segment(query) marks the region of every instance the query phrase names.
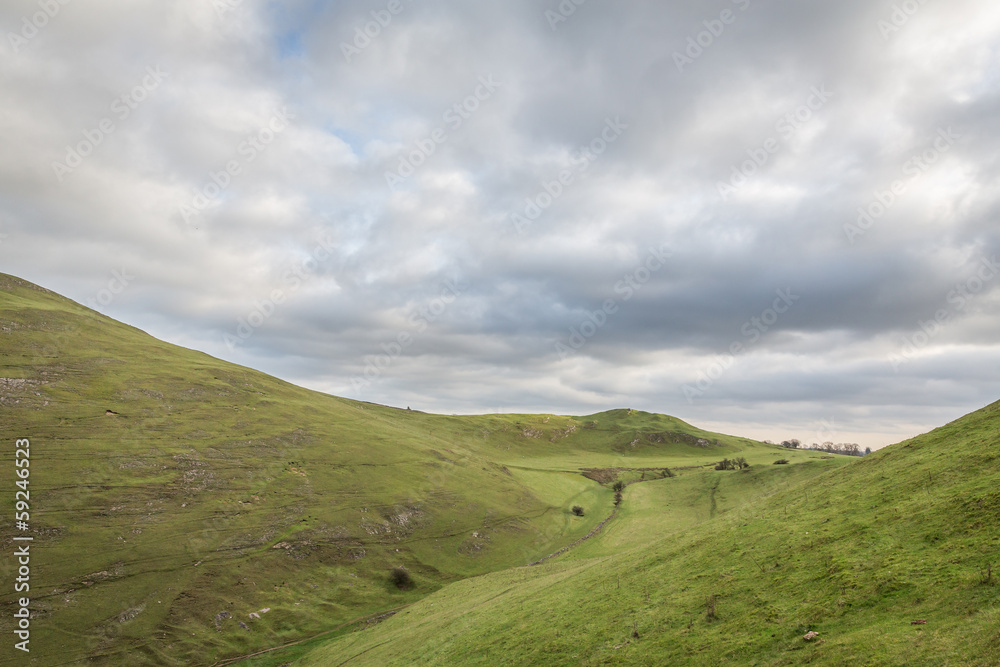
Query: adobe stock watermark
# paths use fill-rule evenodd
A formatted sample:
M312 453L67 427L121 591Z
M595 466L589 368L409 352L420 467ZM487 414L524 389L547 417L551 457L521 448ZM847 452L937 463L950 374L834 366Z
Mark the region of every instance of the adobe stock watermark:
M904 2L893 5L893 10L888 19L878 19L877 26L884 40L888 41L891 35L900 31L919 10L926 4L927 0L905 0Z
M683 73L685 67L691 65L704 54L706 50L712 47L723 34L727 27L735 23L739 15L732 10L727 8L720 13L718 19L707 19L702 22L705 29L687 38L687 45L683 52L679 51L673 51L673 58L679 72ZM751 0L731 0L731 2L739 7L740 11L745 11L751 6Z
M285 108L275 111L267 123L255 133L247 136L236 148L237 156L227 161L219 171L209 171L208 179L196 192L190 203L179 205L179 212L186 223L207 209L232 184L234 178L242 173L245 166L251 163L272 144L276 137L290 127L290 120L296 117Z
M211 4L219 18L223 19L227 13L236 11L244 5L245 0L211 0Z
M223 333L223 341L230 351L234 351L238 345L246 341L269 319L274 315L280 305L312 278L316 275L320 268L333 257L336 244L336 240L328 235L316 242L307 259L295 263L282 277L285 288L277 288L272 290L266 299L255 299L254 306L246 316L237 318L237 323L233 334Z
M577 325L569 328L570 335L565 343L560 340L555 343L555 350L559 354L560 360L564 360L584 347L607 323L610 317L620 311L618 298L610 298L604 301L600 309L587 313L586 318ZM643 286L650 281L654 274L666 266L667 260L673 256L672 250L667 245L662 245L658 248L650 247L646 258L640 266L625 275L614 285L614 293L620 296L622 303L630 301Z
M780 138L769 137L758 147L747 149L746 153L750 158L731 168L731 176L728 182L717 181L717 192L724 203L742 187L747 184L752 177L770 161L771 157L780 151L783 145L812 120L834 94L827 89L824 83L817 87L812 87L809 96L803 104L779 118L773 126Z
M905 194L908 188L933 166L943 155L949 152L961 135L955 133L950 126L939 130L931 148L920 154L913 156L902 165L903 176L909 176L908 180L896 179L887 190L874 190L873 200L868 204L857 209L858 217L856 223L847 223L842 227L849 242L853 245L859 237L863 236L891 209L901 196Z
M385 179L390 190L394 191L416 172L437 150L438 146L446 142L450 132L456 131L480 109L482 103L490 99L502 85L490 75L478 77L478 84L471 94L444 111L442 118L448 129L441 127L436 128L425 137L414 142L414 148L400 158L396 171L385 171Z
M541 189L534 195L526 198L524 206L521 210L508 214L517 234L522 234L559 198L565 193L568 187L574 183L576 176L585 171L607 150L610 145L616 142L629 126L621 121L620 116L605 118L605 126L598 135L586 145L579 148L571 161L572 169L564 169L551 181L542 180Z
M22 16L20 32L8 32L8 40L15 55L23 48L60 13L63 7L71 2L71 0L38 0L37 4L41 11L36 12L30 16Z
M682 385L682 392L690 405L695 399L704 395L736 362L736 357L754 345L770 330L777 324L781 316L787 313L801 297L792 293L790 288L776 290L776 297L769 308L762 311L759 316L752 317L740 327L740 332L745 340L735 340L730 344L727 354L719 358L699 373L695 383Z
M838 431L836 430L835 417L831 417L827 419L821 419L819 427L815 431L814 435L816 442L823 443L837 439Z
M565 23L569 18L575 14L578 8L587 2L587 0L561 0L555 10L548 9L544 13L544 17L548 22L552 31L555 32L561 23Z
M85 303L90 308L94 310L99 310L103 307L109 306L115 299L119 295L124 292L135 279L135 275L130 275L124 268L119 271L114 269L111 273L112 277L108 282L106 287L101 289L93 296L87 299Z
M157 66L147 66L146 72L141 81L127 92L114 98L109 106L110 116L102 118L94 128L83 129L83 139L74 145L67 145L63 162L53 161L52 167L59 183L77 168L117 129L116 122L125 122L139 106L158 88L169 73L163 71Z
M401 0L389 0L385 8L380 10L372 10L370 14L372 20L355 27L354 38L351 43L341 41L340 48L347 63L351 63L353 58L359 55L392 24L394 18L403 12L406 7ZM409 4L413 0L407 0Z
M439 296L433 299L427 304L421 306L409 316L408 323L413 331L401 331L391 340L380 344L381 353L364 357L365 367L361 375L352 376L350 380L355 391L359 392L380 378L391 366L415 341L419 335L423 333L448 310L447 309L469 288L459 280L446 280Z
M957 284L946 296L946 307L938 309L930 319L918 321L918 330L902 338L898 353L888 355L888 361L895 372L898 373L902 365L912 360L940 334L950 322L952 317L961 312L984 291L986 287L1000 272L1000 266L995 255L990 258L981 258L973 276Z

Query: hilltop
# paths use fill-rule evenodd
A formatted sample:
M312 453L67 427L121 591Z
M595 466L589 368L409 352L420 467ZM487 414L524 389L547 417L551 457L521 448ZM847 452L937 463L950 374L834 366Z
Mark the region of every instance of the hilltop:
M0 274L0 402L5 440L31 440L32 658L43 664L206 664L335 631L300 650L361 627L438 592L447 596L469 578L525 566L580 540L605 521L613 510L612 481L643 482L628 489L670 488L652 480L669 467L677 476L661 480L689 489L691 502L677 512L693 527L744 503L743 491L706 482L716 460L744 456L765 486L809 477L847 465L848 459L791 451L743 438L703 431L676 418L623 409L581 417L538 415L439 416L328 396L159 340L26 281ZM8 586L0 597L0 631L10 636L16 594ZM629 530L628 506L597 535ZM388 580L392 568L405 568L414 583L399 589ZM574 558L602 544L597 536L567 552ZM12 553L13 526L0 525L4 553ZM537 568L564 567L562 555ZM770 466L779 457L791 460L789 466ZM7 446L7 461L13 471L13 447ZM3 501L13 511L13 492Z

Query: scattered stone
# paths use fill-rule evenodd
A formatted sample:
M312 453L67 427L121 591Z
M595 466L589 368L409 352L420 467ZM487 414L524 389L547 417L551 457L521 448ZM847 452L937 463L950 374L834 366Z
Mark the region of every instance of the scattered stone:
M366 622L367 625L372 625L377 624L385 620L399 612L396 611L392 611L367 619Z
M128 609L121 613L118 618L118 623L125 623L132 620L144 611L146 604L141 604L141 605Z
M810 631L803 636L804 641L811 641L818 637L819 633L814 631Z
M924 619L920 619L912 621L911 621L910 625L923 625L927 623L928 622Z

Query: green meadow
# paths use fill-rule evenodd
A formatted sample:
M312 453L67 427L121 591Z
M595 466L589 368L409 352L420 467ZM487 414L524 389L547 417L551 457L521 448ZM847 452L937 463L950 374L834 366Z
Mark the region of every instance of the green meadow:
M1000 665L997 570L1000 543L997 447L1000 403L862 459L793 450L699 429L676 418L624 409L578 417L550 415L441 416L332 397L162 341L31 284L0 273L0 416L6 464L14 471L14 439L31 440L31 665L448 665L747 664ZM18 594L5 582L0 592L0 635L11 638ZM737 471L714 470L715 461L743 456L751 467ZM5 555L14 552L14 521L0 523ZM0 581L14 582L16 563L0 557ZM393 568L404 568L413 584L401 588L389 580ZM14 472L2 500L14 516ZM10 639L0 650L0 661L17 659ZM616 511L612 483L627 483ZM570 545L574 547L536 566L527 565Z
M531 568L515 568L454 583L372 628L339 637L293 664L307 665L525 665L688 665L1000 665L1000 593L995 572L1000 553L1000 501L997 451L1000 404L993 405L947 426L859 460L817 459L784 466L755 465L741 472L701 470L627 486L621 510L603 532L560 557ZM802 639L808 631L819 633L811 642Z

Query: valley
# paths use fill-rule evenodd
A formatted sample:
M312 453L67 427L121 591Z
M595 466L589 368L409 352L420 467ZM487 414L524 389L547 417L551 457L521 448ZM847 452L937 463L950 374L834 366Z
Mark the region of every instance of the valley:
M994 575L1000 543L997 456L1000 403L862 459L784 448L736 436L706 432L675 417L621 409L585 416L533 415L444 416L332 397L162 341L18 278L0 275L0 408L7 463L13 468L15 438L31 439L32 661L38 664L152 665L675 664L828 664L991 665L1000 662L998 591ZM11 637L17 595L6 584L0 597L0 632ZM716 461L740 456L750 465L742 470L715 470ZM5 553L13 552L15 526L0 524ZM406 570L412 585L400 587L389 581L394 567ZM0 575L10 581L17 566L4 557ZM612 484L626 484L616 510ZM12 513L14 492L3 495Z

